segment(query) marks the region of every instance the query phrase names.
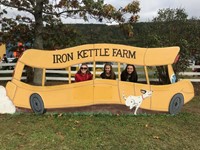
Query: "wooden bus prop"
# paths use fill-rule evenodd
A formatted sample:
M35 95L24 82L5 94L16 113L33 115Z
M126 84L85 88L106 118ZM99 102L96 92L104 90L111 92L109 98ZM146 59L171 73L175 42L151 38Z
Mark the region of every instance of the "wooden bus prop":
M1 44L0 42L0 62L3 58L3 55L6 54L6 48L5 44Z
M129 106L126 109L131 109L134 107L149 110L155 111L168 112L171 114L175 114L179 112L184 104L190 101L194 96L194 90L190 81L184 80L176 81L172 65L174 62L179 52L179 47L149 48L144 48L115 44L88 44L59 50L46 51L42 50L30 49L24 52L24 53L19 59L16 65L12 80L6 84L7 96L11 99L16 107L31 109L36 113L40 114L44 113L46 109L83 107L86 106L106 104L116 104ZM72 66L81 64L83 63L88 63L92 65L93 78L94 79L82 82L73 82ZM21 79L23 70L25 66L42 69L42 85L38 86L23 82ZM46 69L63 69L67 71L68 82L56 85L48 85L46 79ZM104 63L109 62L117 65L118 66L115 70L117 76L117 80L102 79L96 74L97 70L96 66L100 63ZM122 66L126 64L133 64L140 67L135 68L144 72L138 76L138 82L133 82L121 81L120 76L122 70ZM151 80L152 77L156 76L156 70L154 74L150 74L150 69L159 67L163 65L166 70L167 76L169 82L165 84L161 83L160 80Z

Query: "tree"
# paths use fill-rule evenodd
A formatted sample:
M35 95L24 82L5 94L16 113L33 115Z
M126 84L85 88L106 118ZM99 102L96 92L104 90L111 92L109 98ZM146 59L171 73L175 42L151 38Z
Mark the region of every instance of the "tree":
M174 66L176 74L178 74L178 72L183 71L186 69L189 64L188 60L190 56L189 51L190 47L188 35L189 31L187 26L188 20L187 18L188 16L184 9L180 8L172 9L169 8L165 9L160 9L158 12L158 16L153 19L153 25L157 27L152 28L153 32L151 31L152 34L148 35L149 37L147 43L148 43L154 47L173 46L179 46L181 50L180 51L180 55L178 63ZM163 67L157 67L158 74L162 81L167 81L168 73L169 72L165 71L165 75L163 75L163 70L167 70Z
M108 21L118 21L119 23L130 22L136 22L138 17L137 14L140 10L138 1L133 1L123 8L117 9L110 4L104 4L104 0L0 0L0 6L3 6L4 9L2 10L1 15L6 14L7 12L6 8L11 8L15 9L19 12L26 12L27 15L17 15L17 17L12 19L4 17L1 21L3 30L8 29L6 30L12 29L13 25L8 24L8 20L16 25L20 23L20 22L24 22L28 25L32 26L34 30L33 41L33 48L42 49L44 48L43 34L44 28L44 24L50 26L53 24L61 24L61 18L66 18L64 19L70 18L79 17L86 21L91 17L101 22L105 20ZM41 69L34 72L34 83L41 85L41 77L42 73ZM126 20L125 17L126 14L130 14L129 17L133 19Z
M185 13L185 9L181 8L171 9L172 8L168 8L164 9L159 9L158 14L158 16L153 19L153 22L162 22L177 21L186 21L188 16L186 12Z

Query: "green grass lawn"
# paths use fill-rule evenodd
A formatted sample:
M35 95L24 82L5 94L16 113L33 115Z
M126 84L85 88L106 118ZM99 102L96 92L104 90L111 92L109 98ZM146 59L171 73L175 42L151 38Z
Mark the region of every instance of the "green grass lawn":
M133 115L114 115L107 113L103 114L81 113L47 113L43 115L36 115L32 113L16 113L13 115L0 115L0 150L33 150L31 149L40 150L66 150L71 149L75 150L102 149L124 150L135 149L154 149L161 149L180 150L184 149L195 150L200 150L200 96L196 96L192 101L185 105L181 113L175 116L166 114L150 114L152 115L143 114L135 116Z

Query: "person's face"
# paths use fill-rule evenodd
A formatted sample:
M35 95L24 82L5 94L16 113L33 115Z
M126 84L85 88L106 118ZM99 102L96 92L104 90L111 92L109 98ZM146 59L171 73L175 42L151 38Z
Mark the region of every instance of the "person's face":
M134 70L133 66L128 66L127 69L128 74L131 74Z
M105 71L108 75L110 73L111 69L112 68L108 65L106 66L105 67Z
M82 65L80 69L81 69L81 73L85 74L87 72L88 68L86 65Z

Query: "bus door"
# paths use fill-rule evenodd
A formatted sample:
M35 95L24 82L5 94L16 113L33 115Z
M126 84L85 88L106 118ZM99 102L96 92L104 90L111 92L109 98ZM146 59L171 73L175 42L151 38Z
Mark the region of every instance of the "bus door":
M101 79L95 79L94 82L94 103L97 104L120 104L120 100L119 100L118 96L117 92L118 94L117 80Z
M75 80L75 74L79 68L81 66L74 65L73 67L69 67L69 80L70 78L69 84L70 82L69 86L71 89L71 102L73 106L82 106L93 105L94 94L93 91L93 80L89 80L80 82L74 82ZM88 68L90 65L90 63L88 63Z
M94 98L93 91L93 80L88 80L90 81L86 81L74 83L71 85L73 85L72 96L73 105L78 106L94 105L93 104L93 96Z
M100 76L100 75L103 71L103 70L105 63L103 62L94 62L93 66L94 66L93 70L94 80L94 104L119 104L120 102L118 96L118 89L117 84L118 86L118 81L113 79L102 79ZM113 64L112 63L113 70L115 65Z

